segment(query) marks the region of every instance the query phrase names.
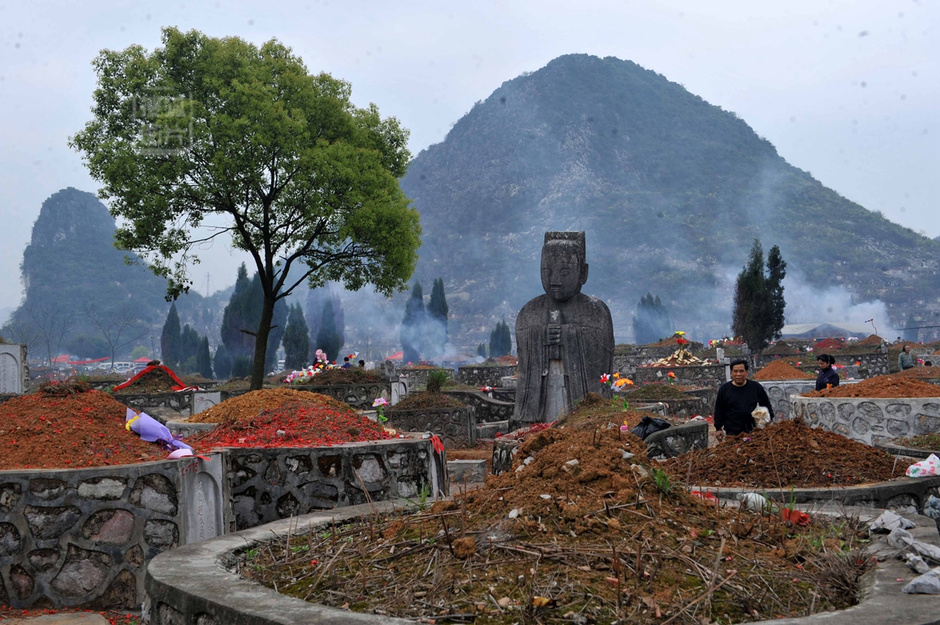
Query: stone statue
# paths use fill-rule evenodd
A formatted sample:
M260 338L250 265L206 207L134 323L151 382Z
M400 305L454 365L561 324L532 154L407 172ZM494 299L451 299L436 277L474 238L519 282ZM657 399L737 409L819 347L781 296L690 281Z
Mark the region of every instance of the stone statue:
M588 276L584 232L547 232L542 250L541 263L541 281L546 294L532 299L521 309L516 322L516 336L518 360L518 379L512 428L538 422L550 422L562 416L589 392L607 394L610 389L599 381L603 374L612 373L614 344L612 320L609 309L603 301L580 292Z

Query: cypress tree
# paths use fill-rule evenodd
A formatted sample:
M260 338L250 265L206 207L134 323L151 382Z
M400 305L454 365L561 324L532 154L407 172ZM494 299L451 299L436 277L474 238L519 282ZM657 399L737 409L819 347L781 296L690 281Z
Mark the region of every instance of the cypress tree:
M328 300L324 303L322 318L322 323L318 332L317 341L318 348L323 350L329 360L335 362L342 346L336 328L332 301Z
M653 343L672 333L669 315L658 295L654 297L649 291L640 301L633 319L634 339L637 344L646 344Z
M231 377L232 367L232 359L225 345L221 344L216 350L213 361L214 372L218 379L227 379Z
M759 239L755 239L747 265L743 268L737 279L732 317L732 330L736 336L741 336L752 350L759 352L766 348L770 341L779 337L783 326L785 305L782 281L785 276L786 263L782 259L778 246L774 246L768 256L766 274L762 247Z
M208 337L203 337L200 342L196 357L196 369L199 374L208 379L213 379L213 373L209 348Z
M165 365L171 368L179 366L182 358L182 352L180 319L174 302L171 306L162 330L160 343L162 360Z
M180 364L184 364L192 360L192 366L187 369L189 371L195 370L195 361L200 345L201 338L196 330L187 323L183 328L181 335L181 347Z
M512 350L512 343L511 332L508 325L505 320L501 320L490 334L489 349L490 357L495 358L502 356L509 355Z
M448 340L448 307L445 296L443 278L438 278L434 281L427 309L427 325L425 335L428 359L437 359L445 354Z
M289 370L298 370L304 367L309 360L309 354L310 350L307 324L300 304L295 304L290 307L287 325L282 341L285 352L285 368Z
M404 315L401 325L400 336L403 352L403 362L410 362L415 363L420 362L423 344L423 329L425 324L426 312L423 301L423 293L420 283L416 282L413 287L410 298L406 303Z
M256 330L257 324L251 326L248 322L248 292L251 286L251 282L248 277L246 267L243 262L238 270L234 290L224 311L220 331L222 342L230 358L252 354L254 347L254 337L241 331L244 329Z

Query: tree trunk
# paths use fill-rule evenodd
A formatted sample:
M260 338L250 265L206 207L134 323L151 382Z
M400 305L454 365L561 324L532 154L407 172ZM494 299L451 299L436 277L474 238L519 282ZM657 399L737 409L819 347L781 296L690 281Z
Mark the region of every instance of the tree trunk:
M264 297L260 321L255 338L254 360L250 388L252 390L259 390L263 387L263 383L265 375L265 367L267 344L273 318L273 314L275 303L275 298L266 293Z

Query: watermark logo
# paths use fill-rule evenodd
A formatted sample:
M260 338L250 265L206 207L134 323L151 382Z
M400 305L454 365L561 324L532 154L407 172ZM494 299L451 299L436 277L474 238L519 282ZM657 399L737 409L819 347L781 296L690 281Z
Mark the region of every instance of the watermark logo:
M191 149L193 141L193 129L192 102L190 98L166 88L154 88L134 98L132 115L136 118L142 120L139 137L136 145L137 153L146 156L170 156Z

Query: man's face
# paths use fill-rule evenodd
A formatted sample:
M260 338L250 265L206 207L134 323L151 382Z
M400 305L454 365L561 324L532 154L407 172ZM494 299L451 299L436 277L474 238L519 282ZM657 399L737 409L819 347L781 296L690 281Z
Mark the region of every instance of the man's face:
M737 386L742 386L745 384L747 377L747 370L743 364L738 364L731 368L731 372L732 382Z
M562 245L546 245L543 249L541 264L541 277L543 288L548 295L556 301L566 301L579 292L581 287L581 267L576 253L570 245L560 244Z

